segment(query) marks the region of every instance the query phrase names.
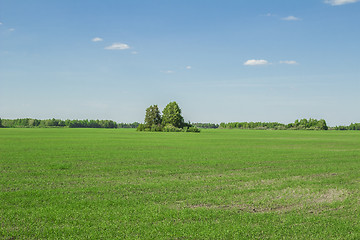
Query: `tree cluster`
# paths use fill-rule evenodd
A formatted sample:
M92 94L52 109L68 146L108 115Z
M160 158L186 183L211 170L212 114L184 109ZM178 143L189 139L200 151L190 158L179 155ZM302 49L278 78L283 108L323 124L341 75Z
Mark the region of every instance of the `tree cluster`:
M138 131L145 131L178 132L201 132L197 127L193 126L189 123L185 123L183 118L181 114L181 110L178 104L174 101L169 103L162 111L162 115L157 105L152 105L146 109L145 115L144 124L140 124L137 128Z
M304 129L305 130L328 130L328 127L325 120L324 119L320 119L320 120L310 118L309 120L305 119L297 120L293 123L288 124L287 127L289 129L293 129L300 130Z

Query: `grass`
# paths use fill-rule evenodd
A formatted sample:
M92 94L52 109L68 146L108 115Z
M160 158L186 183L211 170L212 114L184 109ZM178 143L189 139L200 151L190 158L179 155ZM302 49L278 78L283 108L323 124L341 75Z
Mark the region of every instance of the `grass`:
M267 131L245 130L203 130L200 134L176 133L138 132L131 129L0 129L0 238L5 239L360 239L360 131Z

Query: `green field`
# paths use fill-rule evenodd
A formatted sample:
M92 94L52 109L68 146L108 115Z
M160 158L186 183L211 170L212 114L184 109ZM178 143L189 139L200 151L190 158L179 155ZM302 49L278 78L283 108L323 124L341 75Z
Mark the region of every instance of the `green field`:
M189 133L169 133L137 132L131 129L0 129L0 239L360 239L360 131L278 131L236 130L202 130L201 134Z

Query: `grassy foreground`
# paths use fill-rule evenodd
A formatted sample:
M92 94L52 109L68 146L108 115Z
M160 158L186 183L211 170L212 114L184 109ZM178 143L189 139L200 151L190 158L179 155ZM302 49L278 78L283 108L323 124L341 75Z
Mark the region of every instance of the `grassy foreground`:
M0 239L303 239L360 239L360 132L320 131L267 131L245 130L203 130L200 134L188 133L169 133L137 132L132 129L0 129Z

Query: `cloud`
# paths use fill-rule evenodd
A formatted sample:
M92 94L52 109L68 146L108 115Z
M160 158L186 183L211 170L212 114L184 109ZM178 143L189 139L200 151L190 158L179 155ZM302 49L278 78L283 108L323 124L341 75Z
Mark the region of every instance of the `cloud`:
M167 70L165 71L161 71L162 73L171 74L175 72L171 70Z
M191 68L192 70L192 66L186 66L186 69L190 70Z
M14 28L10 28L9 31L12 32L16 30Z
M292 60L283 60L285 61L280 61L280 64L283 64L294 65L298 64L296 61Z
M243 64L246 66L252 66L261 65L265 65L269 64L267 60L259 60L251 59L253 60L248 60Z
M3 25L2 21L1 23L0 21L0 25Z
M290 16L282 18L282 20L287 21L297 21L302 20L300 18L293 16Z
M98 42L103 41L103 39L99 37L96 37L91 40L94 42Z
M139 53L137 51L133 51L132 50L131 54L135 55Z
M269 17L276 17L277 15L276 14L268 13L266 14L264 14L260 16Z
M328 4L332 5L333 6L337 6L346 4L355 3L359 1L360 0L325 0L325 3Z
M110 50L125 50L130 48L130 46L126 44L122 43L113 43L113 44L107 47L105 47L105 49Z

